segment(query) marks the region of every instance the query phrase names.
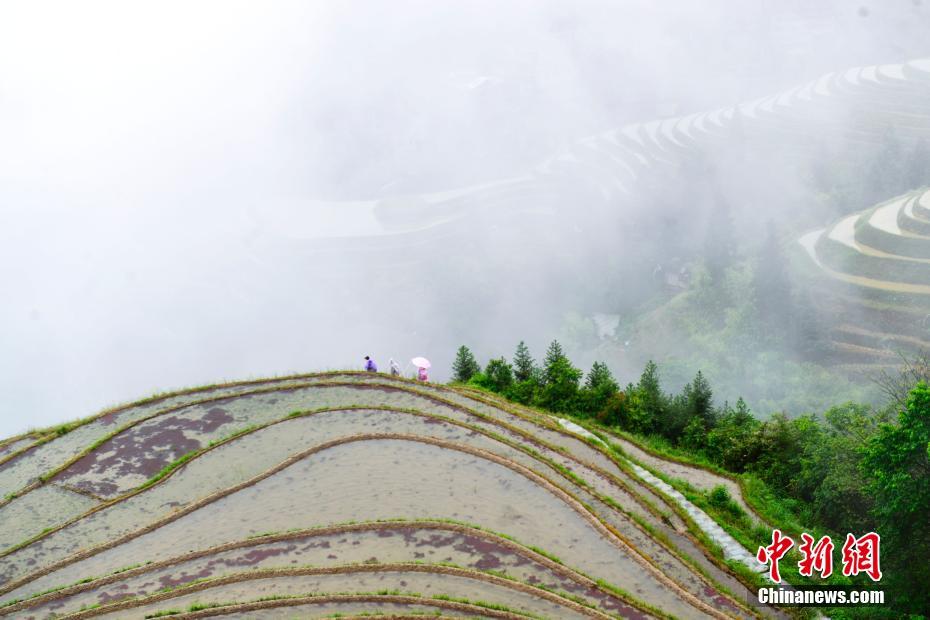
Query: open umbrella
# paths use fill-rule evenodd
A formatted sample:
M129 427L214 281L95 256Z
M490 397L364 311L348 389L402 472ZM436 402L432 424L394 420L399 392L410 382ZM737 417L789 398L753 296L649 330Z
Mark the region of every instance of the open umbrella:
M431 368L431 364L429 360L423 357L416 357L411 360L412 364L419 368L427 368L427 369Z

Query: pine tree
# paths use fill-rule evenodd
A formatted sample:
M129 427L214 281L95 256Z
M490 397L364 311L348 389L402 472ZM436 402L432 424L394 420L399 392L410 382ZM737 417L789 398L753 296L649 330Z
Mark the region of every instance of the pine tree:
M735 425L740 426L747 426L753 422L754 418L747 404L743 398L739 397L737 401L736 406L732 414L732 420Z
M685 391L687 402L688 415L693 419L699 419L707 431L713 425L714 419L714 414L712 398L713 394L709 383L703 375L703 373L699 370L693 381L685 387Z
M553 340L550 344L547 350L543 370L545 383L551 383L557 378L557 370L563 362L568 361L560 344L557 340Z
M480 367L473 354L466 346L462 345L458 350L452 367L453 373L453 381L463 383L468 382L474 375L480 371Z
M583 375L582 371L571 364L567 357L554 354L546 367L546 382L539 394L539 404L553 411L566 412L577 410L579 395L578 384Z
M535 372L536 364L531 356L528 348L522 340L517 347L513 362L514 376L515 380L519 382L526 381L532 378Z
M662 395L658 372L658 368L654 361L649 360L645 366L636 389L640 396L647 400L657 401Z
M608 367L605 363L596 361L593 365L586 378L585 387L591 390L604 390L614 392L619 391L619 386Z
M617 414L605 414L604 410L612 396L619 392L619 386L606 364L602 362L594 362L586 378L580 405L583 412L592 415L600 415L614 420L616 424Z
M668 400L661 390L657 365L653 361L649 360L634 391L634 413L633 430L646 433L653 431L665 417L668 407Z

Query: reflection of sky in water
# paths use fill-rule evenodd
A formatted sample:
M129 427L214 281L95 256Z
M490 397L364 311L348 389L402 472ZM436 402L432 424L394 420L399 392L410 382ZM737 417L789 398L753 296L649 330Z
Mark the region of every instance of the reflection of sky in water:
M611 610L627 608L609 596L594 596L587 588L528 559L493 541L492 535L475 532L465 535L441 527L408 529L396 524L384 524L381 529L374 531L359 531L294 539L264 545L253 543L243 548L180 564L101 587L100 590L111 594L133 592L166 579L173 583L195 580L199 576L217 577L227 572L256 568L290 567L295 559L298 565L326 567L361 563L376 556L381 563L442 560L459 566L504 571L523 582L539 583L553 589L593 598L592 603L603 601ZM66 609L56 608L58 614L96 602L96 591L68 598ZM101 565L91 563L88 570L97 571Z
M237 492L124 545L118 552L123 557L156 559L177 553L177 549L199 549L263 532L356 520L400 517L449 518L471 522L513 535L519 541L552 540L548 548L570 564L621 583L648 583L637 564L620 553L604 555L594 552L606 543L599 533L561 500L523 476L504 467L463 453L418 442L383 440L375 442L351 442L311 456L250 487ZM240 516L233 521L216 517L231 510ZM8 568L13 570L26 556L12 558ZM533 516L539 514L548 515L545 524ZM665 589L655 584L657 594ZM306 515L305 524L299 515ZM299 492L294 491L299 480Z

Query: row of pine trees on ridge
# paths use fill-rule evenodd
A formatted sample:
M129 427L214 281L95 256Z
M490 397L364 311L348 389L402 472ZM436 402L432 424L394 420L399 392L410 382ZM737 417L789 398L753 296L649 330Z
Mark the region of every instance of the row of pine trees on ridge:
M525 343L520 341L511 364L503 357L490 360L483 370L467 346L460 346L453 364L453 382L467 384L493 391L522 404L536 406L550 411L594 418L604 424L643 434L660 433L677 444L682 439L686 444L699 439L715 426L718 416L735 414L741 419L751 415L741 398L733 411L726 405L722 411L714 410L711 387L701 371L677 396L668 397L662 392L657 365L650 360L637 384L629 384L623 391L605 362L595 362L587 374L572 364L558 341L553 341L549 346L542 364L537 364Z

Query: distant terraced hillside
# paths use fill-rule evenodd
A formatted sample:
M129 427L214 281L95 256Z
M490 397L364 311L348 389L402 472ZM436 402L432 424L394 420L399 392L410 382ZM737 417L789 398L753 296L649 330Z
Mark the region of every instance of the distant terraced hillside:
M782 613L748 606L755 597L700 540L705 540L689 516L657 487L643 483L645 472L609 446L536 411L515 407L484 394L362 373L340 372L211 386L157 397L114 409L61 430L27 435L0 442L0 616L21 618L156 617L315 617L364 615L518 618L773 617ZM647 456L648 466L711 485L710 474Z
M890 125L904 137L930 138L930 58L902 64L865 66L828 74L785 91L748 102L683 116L629 125L581 140L571 150L548 161L540 169L545 172L560 172L566 178L587 179L605 198L628 193L644 178L659 178L673 170L669 166L694 153L695 149L730 148L735 139L759 139L761 149L809 150L816 147L818 141L839 134L854 142L875 143Z
M751 144L758 152L812 153L825 140L841 137L849 144L876 144L891 126L902 140L930 139L930 58L899 64L873 65L832 72L784 91L751 101L691 114L618 127L579 140L522 175L443 192L366 201L314 203L312 213L326 212L326 226L302 204L282 205L272 209L251 210L247 216L258 236L263 231L278 241L261 251L275 253L282 238L299 243L315 239L315 247L365 253L407 248L426 242L445 243L445 236L462 232L464 222L475 218L485 235L489 226L502 224L512 213L557 212L583 202L589 208L601 203L611 206L655 185L668 184L680 164L700 152L727 151L737 145Z
M837 326L831 333L839 359L847 364L860 365L866 368L894 364L898 359L897 352L913 352L930 349L930 190L923 189L899 196L865 211L847 216L827 228L806 233L799 241L821 277L811 288L816 291L820 303L827 307Z

